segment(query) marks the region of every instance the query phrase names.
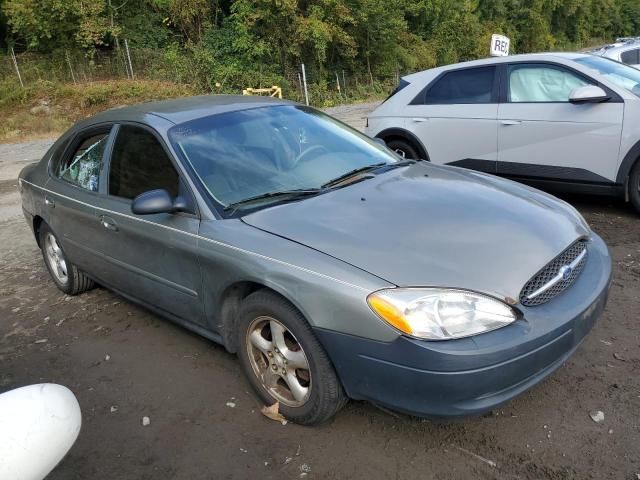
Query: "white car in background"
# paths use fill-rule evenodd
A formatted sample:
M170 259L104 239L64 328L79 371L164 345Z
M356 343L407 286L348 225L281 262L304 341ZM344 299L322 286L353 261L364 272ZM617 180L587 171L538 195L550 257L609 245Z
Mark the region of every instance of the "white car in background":
M461 166L511 178L545 188L555 188L561 191L619 195L629 199L640 212L640 71L608 59L588 54L566 53L550 53L508 56L461 63L432 69L403 77L395 92L368 117L365 131L369 136L382 139L391 149L408 158L422 158L437 164Z
M634 37L632 38L623 38L619 39L614 43L597 49L590 52L592 54L612 59L619 62L632 66L635 68L640 68L640 37Z

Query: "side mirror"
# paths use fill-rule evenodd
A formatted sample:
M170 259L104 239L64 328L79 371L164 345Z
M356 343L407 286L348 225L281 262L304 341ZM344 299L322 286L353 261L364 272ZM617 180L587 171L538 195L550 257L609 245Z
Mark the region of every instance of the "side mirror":
M174 202L167 191L163 189L158 189L145 192L134 198L131 208L133 213L139 215L144 215L162 213L172 213L184 210L186 206L184 200L180 196L176 198L176 201Z
M570 93L569 100L572 103L580 104L581 103L599 103L604 102L610 99L606 92L600 87L593 85L586 85L588 86L577 87Z

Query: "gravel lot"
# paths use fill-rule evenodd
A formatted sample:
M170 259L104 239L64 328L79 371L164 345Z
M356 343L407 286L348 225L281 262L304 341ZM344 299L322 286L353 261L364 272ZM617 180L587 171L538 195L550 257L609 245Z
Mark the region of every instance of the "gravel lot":
M48 478L53 479L146 479L281 478L443 479L447 478L554 479L640 479L640 327L638 320L640 301L640 217L621 201L591 197L568 197L609 245L613 254L615 274L608 309L575 355L550 378L501 409L483 417L447 423L434 423L381 411L369 404L353 401L329 423L315 428L279 424L263 417L235 359L221 347L133 305L101 287L75 298L62 295L48 277L38 248L21 215L15 179L21 167L41 156L50 142L42 141L0 146L0 391L43 381L66 384L77 394L84 415L81 435L69 455ZM371 104L330 109L331 113L360 128ZM589 416L595 409L604 412L604 421L596 424ZM148 427L141 424L143 415L151 418Z

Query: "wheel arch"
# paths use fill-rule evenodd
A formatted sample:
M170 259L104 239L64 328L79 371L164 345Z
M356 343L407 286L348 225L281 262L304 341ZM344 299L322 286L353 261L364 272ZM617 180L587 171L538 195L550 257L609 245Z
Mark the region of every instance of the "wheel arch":
M426 160L430 161L429 155L424 145L415 134L404 129L400 128L389 128L383 130L374 136L387 142L396 139L407 141L413 144L417 149L421 157Z
M640 161L640 140L631 147L625 156L620 164L616 177L616 183L622 185L626 187L626 183L631 171L638 161Z
M41 248L40 237L40 230L41 226L44 222L44 220L41 216L37 215L36 214L33 218L32 229L33 232L35 237L36 242L39 248Z
M238 348L235 331L236 331L237 315L242 302L245 299L251 294L259 290L266 290L278 296L295 307L310 325L310 323L301 306L291 298L277 286L251 280L237 281L227 286L220 297L219 308L219 319L218 324L220 328L220 332L225 348L231 353L236 353Z

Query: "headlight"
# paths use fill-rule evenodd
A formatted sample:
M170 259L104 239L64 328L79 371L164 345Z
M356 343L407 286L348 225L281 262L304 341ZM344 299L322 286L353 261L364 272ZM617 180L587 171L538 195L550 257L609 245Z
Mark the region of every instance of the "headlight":
M510 324L516 320L515 312L506 304L486 296L467 291L435 288L398 288L378 291L369 295L367 301L371 308L385 321L402 332L412 336L430 340L444 340L465 337L491 331Z

